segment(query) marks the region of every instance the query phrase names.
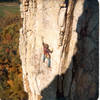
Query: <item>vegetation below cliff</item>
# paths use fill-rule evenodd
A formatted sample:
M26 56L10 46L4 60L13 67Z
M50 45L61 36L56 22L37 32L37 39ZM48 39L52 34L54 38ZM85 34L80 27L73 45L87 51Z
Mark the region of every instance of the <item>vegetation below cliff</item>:
M0 23L1 21L0 26L0 98L3 100L26 100L26 93L24 92L22 80L22 74L21 63L19 55L18 45L19 37L19 30L21 26L21 20L19 14L19 7L17 6L10 6L8 7L4 6L0 6ZM14 8L16 9L13 9Z

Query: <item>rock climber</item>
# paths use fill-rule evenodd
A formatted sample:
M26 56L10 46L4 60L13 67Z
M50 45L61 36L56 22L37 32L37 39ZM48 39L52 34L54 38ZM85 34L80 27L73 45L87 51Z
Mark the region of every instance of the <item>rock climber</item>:
M43 53L43 62L45 62L45 59L48 59L48 67L51 67L51 57L50 53L52 53L54 51L49 49L49 45L43 42L45 41L42 41L42 42L44 55Z

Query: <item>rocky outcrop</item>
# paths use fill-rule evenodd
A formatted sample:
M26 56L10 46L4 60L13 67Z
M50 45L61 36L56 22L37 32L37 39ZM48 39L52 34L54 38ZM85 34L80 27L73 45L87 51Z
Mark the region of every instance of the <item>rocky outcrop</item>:
M21 11L21 16L23 20L23 26L20 30L20 37L19 48L21 60L22 60L23 78L24 87L25 91L29 94L29 100L54 100L62 98L62 99L69 100L96 100L98 92L98 1L88 0L34 0L23 0L20 7ZM47 58L44 63L43 61L43 43L44 43L48 44L49 48L52 52L49 56L51 58L48 60ZM48 61L52 60L51 61L50 68L48 66Z

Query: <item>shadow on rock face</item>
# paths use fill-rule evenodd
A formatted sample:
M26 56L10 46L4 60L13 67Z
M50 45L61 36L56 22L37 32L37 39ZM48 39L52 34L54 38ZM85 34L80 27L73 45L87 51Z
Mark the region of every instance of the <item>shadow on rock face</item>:
M97 100L98 96L98 80L99 73L98 75L99 64L99 56L98 58L99 50L98 51L99 44L99 37L98 39L99 31L99 10L98 1L96 0L85 0L83 8L83 12L81 16L79 18L77 24L77 28L76 30L78 34L77 51L78 52L74 55L73 64L74 62L74 66L73 68L75 72L73 79L72 85L75 81L76 86L75 84L76 90L75 88L75 93L73 93L74 97L74 100Z
M69 100L67 96L66 98L64 91L65 92L66 85L68 85L66 86L70 88L71 87L71 83L72 79L71 81L72 77L71 79L72 75L72 72L71 74L72 69L70 68L73 66L70 66L68 70L63 74L61 75L57 75L51 83L41 92L42 98L42 100ZM67 90L70 91L70 89ZM70 80L69 78L70 76ZM68 80L66 80L67 78ZM67 81L67 83L65 82Z
M63 75L59 76L59 75L55 77L53 81L41 92L42 97L43 96L42 100L97 100L98 96L98 71L99 67L98 66L99 62L98 53L99 55L98 48L98 44L99 38L98 40L99 22L99 14L98 1L96 0L85 0L84 5L83 12L81 16L79 18L77 24L77 28L76 30L78 34L77 51L77 53L73 56L72 60L73 64L73 67L68 69ZM65 91L68 91L68 95L66 97L65 94L66 94ZM66 89L66 85L70 87ZM67 3L67 0L66 1ZM71 74L68 74L69 73Z

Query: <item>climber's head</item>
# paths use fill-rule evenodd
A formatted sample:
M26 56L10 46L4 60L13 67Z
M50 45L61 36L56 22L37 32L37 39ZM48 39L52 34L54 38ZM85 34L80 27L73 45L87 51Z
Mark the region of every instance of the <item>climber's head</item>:
M50 47L48 46L50 45L46 44L43 46L47 49Z
M49 46L48 43L46 47L47 47L48 50Z

